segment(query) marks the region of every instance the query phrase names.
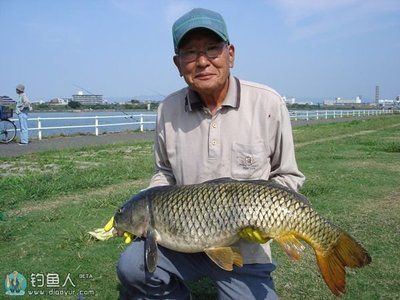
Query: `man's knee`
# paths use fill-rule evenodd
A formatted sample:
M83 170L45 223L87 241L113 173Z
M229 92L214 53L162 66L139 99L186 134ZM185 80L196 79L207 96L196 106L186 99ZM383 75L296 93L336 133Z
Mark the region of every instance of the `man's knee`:
M122 253L119 259L117 266L117 274L119 279L123 285L140 285L145 283L145 273L144 248L144 243L141 241L135 241Z

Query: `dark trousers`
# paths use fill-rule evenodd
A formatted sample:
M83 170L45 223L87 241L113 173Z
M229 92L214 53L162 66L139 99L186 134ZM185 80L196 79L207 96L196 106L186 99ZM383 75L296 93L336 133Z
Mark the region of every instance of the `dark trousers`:
M117 266L117 273L123 287L120 294L120 299L190 299L190 292L184 281L196 280L204 277L208 277L215 283L218 293L218 299L277 299L271 274L276 268L274 264L248 264L241 267L236 267L231 272L223 270L210 260L205 253L195 253L191 254L176 252L163 247L159 245L159 255L157 268L154 273L149 273L145 267L144 254L144 240L137 240L130 245L121 255L120 259Z

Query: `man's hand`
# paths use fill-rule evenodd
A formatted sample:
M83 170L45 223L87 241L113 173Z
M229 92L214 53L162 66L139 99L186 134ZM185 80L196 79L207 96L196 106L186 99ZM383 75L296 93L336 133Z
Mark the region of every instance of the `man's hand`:
M240 238L253 242L263 244L265 243L270 239L267 237L260 231L251 227L247 227L240 231L239 234Z

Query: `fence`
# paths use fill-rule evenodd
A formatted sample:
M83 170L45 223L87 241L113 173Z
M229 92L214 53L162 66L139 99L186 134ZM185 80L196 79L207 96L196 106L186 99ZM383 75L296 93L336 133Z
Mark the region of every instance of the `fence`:
M387 110L381 109L383 110L318 110L304 111L302 110L290 111L290 118L295 121L302 120L321 119L350 117L354 117L369 116L387 114L393 114L393 110Z
M95 116L73 117L43 117L29 118L28 121L33 121L37 123L37 127L30 127L29 131L38 131L38 139L41 140L43 136L43 131L50 130L65 129L94 128L94 134L98 136L101 128L124 127L128 128L132 128L132 126L137 126L139 130L143 132L145 125L155 125L156 114L140 114L136 115L127 115L105 116ZM67 121L64 123L68 124L67 120L68 121L87 120L91 121L91 124L68 125L56 126L43 126L46 124L51 123L51 121L63 121L61 120ZM114 123L104 122L115 119L129 119L134 121L126 121ZM18 121L15 118L14 121Z
M145 125L152 125L153 130L155 126L156 114L139 114L135 115L98 116L74 117L43 117L29 118L28 121L33 121L37 123L37 127L30 127L28 131L38 131L38 140L42 140L42 132L46 130L63 129L90 128L94 128L94 134L98 137L100 128L120 126L132 127L132 125L138 126L138 129L143 132L145 129ZM369 116L387 114L392 114L393 110L383 110L317 110L305 111L301 110L289 111L291 120L293 121L304 120L337 118ZM54 126L43 126L47 123L53 120L63 120L67 121L78 120L88 120L93 122L90 124ZM118 119L126 119L139 120L135 121L114 123L103 123L107 120Z

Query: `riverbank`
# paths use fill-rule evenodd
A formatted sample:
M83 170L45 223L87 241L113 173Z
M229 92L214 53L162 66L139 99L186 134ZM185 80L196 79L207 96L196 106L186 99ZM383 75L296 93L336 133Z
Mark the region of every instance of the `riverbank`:
M133 140L142 141L152 141L154 138L154 131L146 131L142 132L131 132L109 133L97 136L93 135L60 136L48 138L42 140L34 139L27 145L19 145L18 143L0 144L0 157L14 157L32 153L66 149L73 149L96 145L119 144L129 142Z
M125 132L108 133L97 136L89 134L85 135L79 135L48 137L42 140L35 138L31 139L29 145L22 146L15 142L8 144L0 144L0 157L15 157L31 153L42 152L60 149L74 149L94 145L119 144L129 142L133 140L144 141L142 140L153 141L154 139L154 131L146 131L142 132L134 131L123 131ZM304 120L292 121L293 128L300 126L325 123L334 123L349 122L357 120L376 118L381 118L378 116L371 116L367 117L351 117L332 119Z

